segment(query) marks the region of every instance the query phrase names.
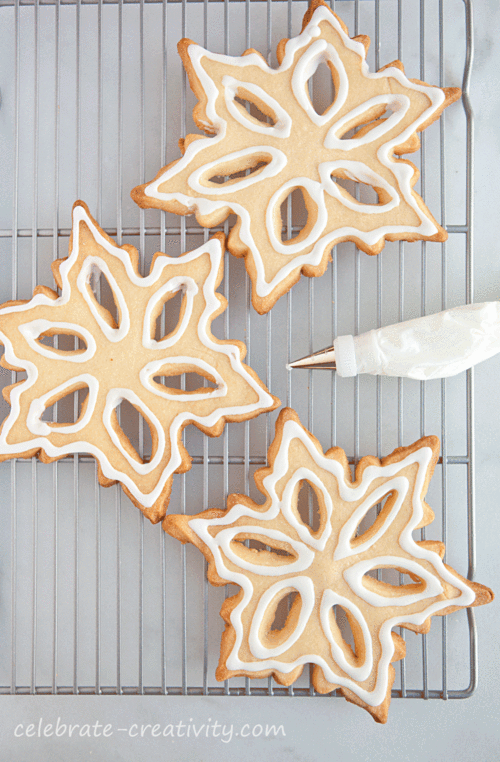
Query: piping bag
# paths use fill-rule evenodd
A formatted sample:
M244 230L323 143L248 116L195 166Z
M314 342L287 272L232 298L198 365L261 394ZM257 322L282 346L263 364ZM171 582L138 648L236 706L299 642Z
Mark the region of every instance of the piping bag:
M500 302L495 301L461 306L438 313L377 329L355 336L347 335L337 337L332 346L289 364L287 368L324 369L336 370L339 376L346 377L364 374L406 377L421 380L443 378L455 375L500 352Z

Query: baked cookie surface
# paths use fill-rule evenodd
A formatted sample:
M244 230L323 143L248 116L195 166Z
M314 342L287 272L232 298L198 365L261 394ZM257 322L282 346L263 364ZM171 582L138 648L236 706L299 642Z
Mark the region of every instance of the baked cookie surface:
M11 408L0 429L0 460L37 455L45 463L76 453L91 453L98 461L100 481L105 487L119 481L127 495L153 523L164 518L174 473L190 469L190 457L181 441L182 430L191 422L211 437L220 435L227 421L244 421L279 405L252 370L242 362L246 349L242 342L217 340L211 333L212 320L226 308L226 299L215 291L223 277L224 235L216 236L194 251L173 258L157 252L154 256L148 276L138 274L138 251L130 245L120 247L97 226L84 203L78 201L73 208L73 224L68 258L54 261L53 273L62 295L44 286L37 286L31 301L8 302L0 307L0 342L5 346L1 364L8 369L26 372L27 378L2 390ZM121 426L117 412L124 399L141 415L151 434L151 458L137 451ZM60 423L42 419L46 409L80 389L87 394L75 421ZM169 331L160 336L158 321L167 302L180 292L182 300L178 317ZM91 285L97 276L106 280L116 308L115 316L99 301ZM196 374L199 388L183 389L168 380L186 373ZM72 337L76 343L66 350L47 342L48 337Z
M312 683L321 694L339 688L348 700L367 709L379 723L386 721L395 672L391 663L405 656L405 641L391 629L400 626L420 633L429 631L432 615L443 615L464 607L488 603L494 596L488 588L465 579L442 561L445 549L440 541L415 541L411 532L432 522L434 515L424 499L440 451L437 437L427 437L384 458L362 457L353 481L344 451L336 447L324 454L317 440L303 427L294 411L285 407L278 419L275 438L268 452L269 467L256 471L255 482L267 500L260 506L244 495L229 495L227 511L213 509L195 516L168 515L163 524L166 531L181 541L194 543L208 559L208 579L213 585L238 584L242 590L225 601L220 612L226 624L216 676L220 680L240 675L262 679L272 674L281 685L290 685L298 678L306 664L313 664ZM316 528L302 518L297 506L299 489L305 481L315 491L320 521ZM273 628L278 607L291 594L295 596L282 628ZM344 637L335 615L345 617L351 632L353 646ZM384 506L366 528L367 514L379 503ZM393 575L389 581L373 574L377 570Z
M142 207L155 207L179 214L195 213L199 224L208 227L220 224L232 211L239 218L229 233L228 248L233 255L243 256L253 284L252 302L257 311L265 313L301 276L320 276L326 269L332 246L343 241L352 241L367 254L378 254L388 239L444 241L447 235L412 188L420 175L414 164L398 156L417 150L420 144L417 134L438 118L444 108L459 97L460 89L435 87L407 78L399 60L371 73L365 61L369 37L349 38L345 24L320 0L314 0L305 16L301 35L278 44L278 69L271 68L260 54L250 49L241 57L213 54L186 38L179 43L179 51L198 102L192 115L198 127L212 137L191 134L179 142L184 155L161 170L153 181L132 190L132 197ZM306 224L289 241L283 238L281 206L296 189L301 191L307 214ZM322 62L330 68L334 96L331 105L321 114L315 110L308 91L308 82ZM361 195L347 191L345 180L354 182ZM362 190L371 189L376 201Z

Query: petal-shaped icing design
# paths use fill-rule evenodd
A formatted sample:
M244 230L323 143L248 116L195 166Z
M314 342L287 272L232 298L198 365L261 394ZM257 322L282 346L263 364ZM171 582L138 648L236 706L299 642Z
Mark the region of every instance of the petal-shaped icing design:
M382 485L371 493L367 499L363 501L343 526L339 534L338 543L334 553L334 560L338 560L364 552L373 546L383 535L391 525L400 510L409 488L409 480L404 477L396 477ZM391 491L398 493L390 511L375 533L363 543L357 543L353 548L352 541L357 528L370 509L382 500Z
M300 468L287 483L283 494L282 509L283 513L291 527L295 529L302 541L317 550L323 550L331 534L331 517L333 508L331 497L326 489L324 484L313 470L305 468ZM318 491L322 496L326 514L318 533L318 537L313 536L311 528L298 519L296 512L293 509L293 502L292 497L301 481L307 481L316 487Z
M150 362L140 371L140 378L144 386L155 394L166 399L178 401L193 401L197 399L201 400L207 397L224 397L227 393L227 385L218 371L213 366L202 360L185 356L164 358ZM200 394L176 392L169 392L160 388L152 380L155 375L179 375L182 371L176 369L182 366L189 366L191 370L199 369L201 375L205 375L214 380L217 385L215 389L208 388ZM173 372L169 373L169 365Z
M399 205L399 197L397 192L385 179L361 162L342 160L331 162L325 162L319 166L319 172L323 182L324 190L351 210L364 214L383 214ZM365 204L358 201L332 180L332 176L344 177L353 181L371 186L383 192L386 198L383 203L373 204Z
M302 543L294 540L278 530L272 529L263 529L257 533L254 526L249 525L245 526L237 526L222 530L217 533L215 541L228 559L237 566L255 574L262 574L266 576L280 576L284 573L290 574L305 570L310 566L314 558L314 553ZM258 534L258 539L265 543L267 538L272 548L274 540L291 546L296 555L295 559L283 566L276 567L254 563L234 551L232 544L235 538L245 532L254 535Z
M369 677L373 668L373 651L371 635L366 620L361 611L352 601L328 588L323 594L320 606L320 618L323 631L331 646L333 658L340 668L354 680L362 682ZM359 665L354 665L347 660L343 650L332 632L329 617L331 609L334 605L339 605L350 613L356 622L362 635L364 646L364 656L363 663Z
M347 151L367 145L385 135L400 123L406 114L411 104L408 96L395 94L387 94L373 97L352 110L332 125L325 138L324 144L326 148ZM360 137L355 135L347 139L342 137L346 132L363 123L365 117L369 123L369 113L378 107L386 107L392 110L391 115L386 118L379 120L375 126Z
M100 257L90 256L84 261L77 279L77 284L93 316L104 334L109 341L118 342L124 338L130 329L130 317L128 307L123 294L107 263ZM118 327L112 327L103 315L103 308L98 303L89 283L97 270L105 276L109 284L119 311L120 318Z
M248 188L255 184L279 174L287 163L287 156L279 149L269 146L256 146L234 152L206 164L193 172L190 176L188 181L189 185L194 191L212 196L225 195L229 191L235 193ZM261 164L263 165L250 174L239 179L231 180L220 184L210 181L210 176L218 176L229 175L242 172L248 168L254 168Z
M260 599L250 627L249 640L251 651L256 658L273 658L284 653L300 638L306 627L314 605L314 585L309 577L293 577L276 583L266 590ZM288 593L290 591L296 591L300 595L301 607L297 623L293 631L284 642L273 648L266 647L262 642L260 635L260 630L265 616L269 608L277 605L276 598Z
M20 331L26 340L29 346L37 352L47 358L64 360L70 362L83 363L88 361L94 356L96 349L96 342L91 332L82 326L68 322L55 322L44 319L37 319L19 326ZM77 354L62 351L49 346L43 345L38 339L42 334L51 335L58 333L72 335L85 341L86 345L86 349Z
M438 596L443 592L443 587L438 578L421 564L414 560L393 556L385 556L365 559L344 570L343 576L355 594L371 605L377 607L407 607L424 600ZM421 579L426 584L422 591L406 595L384 596L368 589L363 583L363 577L368 571L382 567L387 568L404 569Z
M117 388L108 392L106 403L103 414L104 425L114 445L122 454L137 473L142 474L147 474L155 470L161 462L165 447L165 432L159 420L150 408L132 390L124 388ZM122 437L114 424L112 416L123 399L127 400L142 414L149 426L153 428L157 438L157 443L150 462L141 462L136 458L134 458L123 444Z
M296 64L292 78L292 90L297 100L311 120L318 126L322 126L331 120L339 111L346 101L348 93L348 81L344 65L336 49L324 40L315 40L302 54ZM337 72L337 80L339 84L333 103L322 115L318 114L314 108L309 97L307 89L309 80L314 74L321 62L330 63Z
M291 132L292 120L287 111L271 96L255 83L238 80L233 77L226 76L221 80L225 88L224 95L227 108L235 120L251 131L279 138L288 138ZM273 124L261 122L251 117L243 106L235 101L235 97L240 93L248 101L253 96L253 100L260 109L266 108L269 114L273 116Z
M294 255L305 247L315 242L324 230L328 219L324 198L324 189L322 184L304 177L298 177L292 179L279 188L272 196L266 211L266 224L269 238L275 250L283 254ZM314 206L314 210L308 210L308 222L304 230L305 235L295 242L283 242L277 234L277 227L281 227L281 216L280 209L281 205L288 195L293 192L296 188L300 188L307 193L308 197Z
M47 436L54 433L69 435L81 432L90 422L94 413L99 389L99 382L93 375L87 374L77 375L38 398L32 400L26 420L26 425L31 433L40 436ZM44 411L55 401L78 389L89 387L89 391L85 410L80 419L73 424L64 424L48 423L41 420Z
M176 344L183 335L192 317L194 298L198 291L198 287L193 278L176 277L171 279L152 295L146 306L143 325L143 345L154 350L163 350ZM172 294L182 289L184 300L182 305L180 321L170 336L158 341L151 337L151 330L155 320L169 294Z

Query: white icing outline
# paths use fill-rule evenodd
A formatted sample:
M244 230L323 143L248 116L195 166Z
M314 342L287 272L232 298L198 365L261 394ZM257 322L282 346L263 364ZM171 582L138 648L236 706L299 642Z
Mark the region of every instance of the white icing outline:
M199 216L207 216L227 206L241 219L239 237L252 254L256 275L253 286L257 295L263 299L273 292L290 273L306 265L316 266L321 263L326 248L336 240L354 237L371 247L387 234L414 234L426 238L431 237L439 231L429 215L423 212L413 194L411 182L414 176L414 169L405 162L392 160L395 146L403 144L423 124L431 118L444 102L445 96L441 88L412 83L401 70L395 67L389 67L380 72L370 72L366 60L366 52L362 43L350 39L335 16L327 8L319 6L301 34L287 41L283 60L279 68L273 69L257 54L235 57L212 53L192 43L187 50L192 65L207 96L205 109L210 128L215 130L215 136L201 138L189 144L183 156L144 188L144 196L163 201L177 201L192 212L198 211ZM367 232L349 227L339 228L318 239L310 252L297 257L285 264L271 280L267 281L264 264L251 232L251 218L246 208L232 199L219 201L202 196L195 198L180 192L166 193L160 192L159 187L184 171L204 148L212 148L226 137L227 122L217 114L216 105L220 92L201 64L203 58L240 68L256 67L268 75L275 76L287 71L294 65L296 53L309 45L321 32L318 25L327 22L341 38L344 45L360 57L362 74L370 80L391 77L406 88L427 95L430 106L400 134L393 140L381 146L377 152L378 160L388 168L394 177L404 199L421 222L417 226L403 225L386 225ZM377 127L361 139L367 143L379 136ZM283 253L293 253L290 245ZM339 94L332 106L339 105ZM344 74L337 68L341 81ZM317 118L322 119L310 106ZM326 136L334 139L330 131ZM364 209L365 214L373 211Z
M265 511L252 509L240 503L233 506L225 515L215 519L192 518L188 525L207 546L212 554L218 575L223 579L240 586L243 594L240 601L231 612L230 620L235 632L234 646L226 660L227 669L234 671L258 672L264 670L273 670L288 674L299 666L311 663L318 664L329 682L348 688L370 706L379 706L386 696L388 685L388 668L395 649L391 629L405 623L420 626L431 616L451 605L462 607L471 605L475 599L474 591L446 568L438 554L419 545L413 539L412 534L423 518L423 492L427 473L432 457L431 447L421 447L401 460L385 465L370 465L365 468L360 483L355 486L346 482L343 464L320 453L308 434L296 421L287 420L282 429L280 446L275 458L273 468L263 481L263 486L270 498L270 507ZM244 661L239 655L244 636L242 616L253 596L253 586L249 577L226 566L216 538L208 530L233 524L243 517L256 520L250 531L263 535L267 534L263 523L275 519L283 509L276 490L278 484L290 469L288 457L291 442L297 438L307 450L314 463L335 477L341 499L346 502L357 502L365 497L375 479L391 479L408 466L417 464L418 468L411 499L413 510L412 516L399 535L399 546L410 555L420 578L427 578L428 572L417 561L425 561L435 569L437 576L461 592L457 597L433 602L422 612L410 614L403 609L401 613L382 623L378 635L383 650L377 666L375 688L370 692L348 677L336 673L324 659L316 654L304 654L289 663L270 657L253 662ZM358 578L349 581L356 588L352 591L362 599L367 591ZM374 664L372 655L367 647L364 668L371 674ZM342 542L348 551L341 558L351 554L350 537L346 532ZM392 566L393 556L376 558L376 563ZM398 555L397 560L401 567L408 567L408 558ZM372 495L366 497L373 504ZM306 541L310 546L312 538ZM429 597L422 592L422 598ZM384 528L389 525L387 519ZM395 598L390 601L393 606Z
M324 140L324 146L329 149L349 151L376 140L391 130L403 119L411 105L409 97L402 94L383 94L374 97L353 109L330 128ZM386 105L393 109L394 114L384 119L383 123L374 128L366 135L360 138L355 136L348 139L337 138L337 134L350 122L362 116L376 105Z
M252 620L248 639L251 652L257 659L268 659L279 655L290 648L301 636L306 626L314 607L315 592L312 580L306 576L287 578L276 583L266 590L260 599ZM296 627L283 643L273 648L265 647L260 638L259 632L264 615L272 601L280 591L288 588L297 591L301 598L301 608Z
M197 169L189 176L187 181L190 187L197 192L203 193L211 196L223 195L235 193L265 179L276 176L287 164L287 155L273 146L255 146L228 154ZM222 164L240 158L257 153L265 153L271 155L271 161L259 171L244 177L237 182L232 183L214 184L214 188L200 183L201 176L207 174Z
M408 606L425 599L439 595L443 592L443 587L437 578L431 574L423 567L411 559L398 556L382 556L363 560L346 569L343 574L344 578L354 592L360 597L374 607L395 607ZM388 597L380 595L366 588L362 581L363 576L369 571L380 567L404 568L420 577L425 583L425 588L422 592Z
M311 120L318 126L323 126L341 109L347 98L349 85L348 78L343 62L334 46L322 39L313 43L300 58L296 64L292 77L292 90L296 99ZM314 74L321 63L331 62L337 71L339 78L340 86L335 94L335 99L326 112L320 115L315 110L309 97L307 89L309 80Z
M354 211L378 214L388 212L399 205L399 197L394 188L383 178L378 174L374 172L361 162L342 160L322 163L318 166L319 173L322 179L322 188L331 196L335 198L344 205ZM332 180L331 175L334 169L343 169L351 180L384 189L392 199L384 204L367 204L345 197L341 192L336 182Z
M119 342L126 336L130 328L130 317L128 307L122 292L116 280L105 261L98 256L87 256L83 263L77 278L77 285L94 318L107 339L112 342ZM105 275L118 306L120 315L120 325L116 328L111 327L103 318L96 306L97 302L94 295L93 299L89 293L90 281L94 277L96 268Z
M174 401L192 401L201 400L214 397L221 397L227 394L228 388L222 377L215 368L208 363L200 359L186 356L178 356L165 358L148 363L140 372L140 379L142 383L148 390L161 397ZM151 378L158 374L158 370L162 367L169 364L176 365L193 365L208 373L214 378L217 385L215 389L207 388L206 392L197 394L191 393L171 393L160 391L155 384L151 382Z
M191 319L193 308L194 298L199 289L195 281L191 277L176 276L169 280L166 284L156 291L150 299L146 307L143 324L143 334L142 341L145 348L156 350L162 350L175 344L183 335ZM174 293L182 289L185 306L183 317L171 336L164 338L159 341L151 338L151 334L152 314L159 300L163 300L166 294L172 292Z
M303 571L310 567L314 559L314 553L302 543L295 541L288 536L278 530L269 529L264 532L256 531L254 526L237 526L220 531L216 536L216 543L223 552L225 556L237 566L243 568L247 571L266 576L276 576ZM243 533L248 533L262 535L263 538L284 542L291 546L298 556L295 561L277 566L268 566L260 564L254 564L246 560L232 550L231 544L236 536Z
M220 407L204 417L188 410L176 416L169 430L171 449L171 457L153 489L147 493L143 492L129 475L114 467L101 449L87 441L79 441L57 446L48 438L41 436L26 441L11 444L7 441L9 433L20 415L20 396L37 382L38 368L31 361L17 357L10 337L0 329L0 342L4 345L6 362L15 367L22 367L27 373L26 380L13 387L10 394L10 411L0 430L0 453L13 456L35 448L43 449L50 458L84 452L91 454L98 460L103 474L108 479L120 482L143 507L150 508L159 499L167 481L181 465L182 459L178 443L179 431L187 421L200 424L204 427L211 428L223 417L250 414L273 407L274 401L272 397L243 365L238 347L234 344L219 343L210 337L205 328L221 305L216 293L217 278L223 253L219 239L213 238L198 248L179 257L157 256L150 274L144 278L136 272L128 253L111 242L94 223L82 205L75 205L72 216L72 250L70 256L61 262L59 272L61 279L61 296L54 300L41 292L26 303L0 308L0 316L15 312L28 312L37 306L57 307L65 305L70 301L72 289L69 280L69 272L78 260L80 223L84 221L98 245L122 264L131 283L136 286L148 288L155 284L169 265L180 265L188 263L209 253L211 268L202 288L205 304L197 329L199 340L210 350L227 355L233 370L241 376L257 396L256 402L234 406ZM78 282L79 291L86 290L86 280ZM124 312L121 325L116 331L124 330ZM134 461L133 466L135 470L141 465Z
M26 417L26 427L34 434L40 436L47 436L52 433L67 434L72 434L88 425L93 415L98 396L99 384L98 380L90 374L81 374L80 376L76 376L59 385L40 397L32 400ZM89 388L87 406L84 415L80 421L70 425L57 425L57 423L51 424L40 419L46 408L46 402L57 395L79 382L82 382Z
M109 391L106 398L106 402L103 414L103 422L105 427L115 446L121 453L138 474L144 475L153 471L160 463L162 459L165 446L165 432L159 420L149 408L132 390L123 388L117 388ZM154 427L158 437L156 452L150 462L140 463L129 454L121 443L119 435L111 424L111 414L124 399L129 401L134 407L138 408Z
M288 138L291 132L292 120L286 110L271 96L267 93L259 86L250 82L241 81L227 75L225 75L221 81L225 89L224 94L226 106L228 110L236 121L240 122L244 127L258 133L280 138ZM267 103L277 117L277 121L274 126L268 123L256 124L244 115L234 102L238 88L244 89L253 94L259 99Z
M266 227L271 244L275 250L282 254L290 255L295 254L315 241L325 228L327 223L328 217L324 196L322 184L309 178L303 177L296 177L283 184L272 196L266 210ZM281 204L295 188L304 188L315 204L317 209L317 219L311 231L307 237L299 242L293 243L286 243L277 238L275 227L275 209L278 203ZM286 197L282 199L284 192ZM277 219L281 219L280 213Z
M331 519L333 508L331 497L321 480L316 473L302 466L293 474L287 483L283 492L281 503L281 511L290 525L295 529L302 540L316 550L323 551L332 532ZM326 521L320 538L315 538L310 527L298 520L297 516L291 507L292 496L297 484L302 481L307 481L314 485L319 489L323 496L326 510Z
M382 485L371 493L367 499L362 502L343 526L339 534L338 543L333 556L334 561L361 553L370 548L385 532L396 517L406 497L410 485L407 477L396 477ZM395 502L385 520L376 533L368 540L353 547L351 543L357 527L369 510L391 492L397 492Z
M332 657L339 667L354 680L361 682L369 678L373 665L373 651L372 640L367 623L360 609L350 600L342 596L332 589L325 589L320 603L320 621L324 633L331 645ZM357 666L353 665L347 660L343 651L334 638L331 631L328 614L334 605L339 605L350 612L359 624L363 637L365 649L365 658L362 665Z
M86 362L94 356L96 349L96 342L91 332L77 324L65 322L54 322L43 319L37 319L19 326L19 330L24 337L30 347L39 354L54 360L64 360L62 361L81 363ZM79 354L75 355L68 351L60 354L54 349L49 346L42 345L37 340L41 334L45 333L51 329L59 329L61 333L78 334L87 343L87 349Z

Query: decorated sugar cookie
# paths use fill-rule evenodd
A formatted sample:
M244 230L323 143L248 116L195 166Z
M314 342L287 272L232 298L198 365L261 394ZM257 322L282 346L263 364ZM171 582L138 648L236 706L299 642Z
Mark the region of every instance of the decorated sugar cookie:
M220 680L239 675L262 678L272 675L283 686L296 681L306 664L313 664L312 681L315 689L323 694L339 688L348 700L367 709L379 723L386 721L395 671L391 663L405 656L405 642L392 628L403 627L420 633L429 631L432 615L444 615L463 607L485 604L494 598L490 589L466 579L442 562L445 548L441 542L414 540L413 531L430 523L434 515L424 499L439 453L437 437L427 437L384 458L365 457L358 463L354 482L344 451L336 447L324 454L318 441L304 428L293 410L285 408L277 419L276 436L268 452L269 467L256 471L255 482L267 500L260 506L244 495L229 495L227 510L210 510L194 516L168 515L163 524L166 531L183 542L193 542L209 561L208 578L213 585L235 583L241 590L224 602L220 613L226 623L216 677ZM298 492L306 481L315 492L319 513L318 527L303 519L298 509ZM273 628L277 608L291 592L295 597L283 627ZM347 618L354 645L348 643L335 615ZM372 523L366 517L377 504L384 505ZM373 575L378 570L393 575L389 581ZM407 576L398 584L399 572Z
M379 254L386 240L445 240L446 235L413 188L419 176L415 165L399 156L419 149L418 134L439 117L444 108L459 97L460 89L435 87L406 77L400 60L371 73L365 61L370 38L361 36L351 39L343 22L320 0L314 0L305 16L301 35L278 44L278 69L271 68L260 54L251 49L240 57L211 53L190 40L180 40L179 51L198 102L192 114L197 126L210 136L188 135L180 144L183 156L162 169L153 181L132 190L132 197L142 207L155 207L182 215L194 213L201 226L213 227L234 213L238 218L229 235L228 248L234 256L243 256L253 284L253 306L261 313L267 312L301 275L316 276L324 273L333 245L350 240L368 254ZM298 188L302 194L307 212L307 224L289 240L282 234L281 204ZM324 113L317 113L308 94L308 81L323 61L331 71L334 99ZM346 179L374 192L377 202L362 193L354 196L344 187Z
M252 370L242 362L246 350L242 342L217 340L211 333L211 323L226 307L226 298L215 292L223 277L224 236L216 236L194 251L175 258L156 253L146 278L138 273L138 252L131 246L118 247L98 226L83 203L78 201L73 208L73 225L68 258L54 261L53 270L61 295L43 285L36 288L32 300L11 302L0 306L0 341L4 346L3 367L26 372L28 378L2 390L11 409L0 430L0 460L37 455L46 463L74 453L91 453L98 461L100 481L105 487L119 481L127 495L153 523L164 518L174 473L190 469L190 458L180 439L183 430L190 422L210 436L220 436L226 421L244 421L279 405ZM124 399L135 408L151 431L152 451L149 458L137 451L121 426L117 412ZM60 423L42 419L47 408L78 389L87 393L76 421ZM158 335L158 321L167 302L180 292L182 300L177 321L165 335ZM106 279L116 306L116 317L97 298L92 287L93 279ZM200 388L185 390L168 381L185 373L198 374ZM47 337L72 336L77 348L63 349L47 342Z

